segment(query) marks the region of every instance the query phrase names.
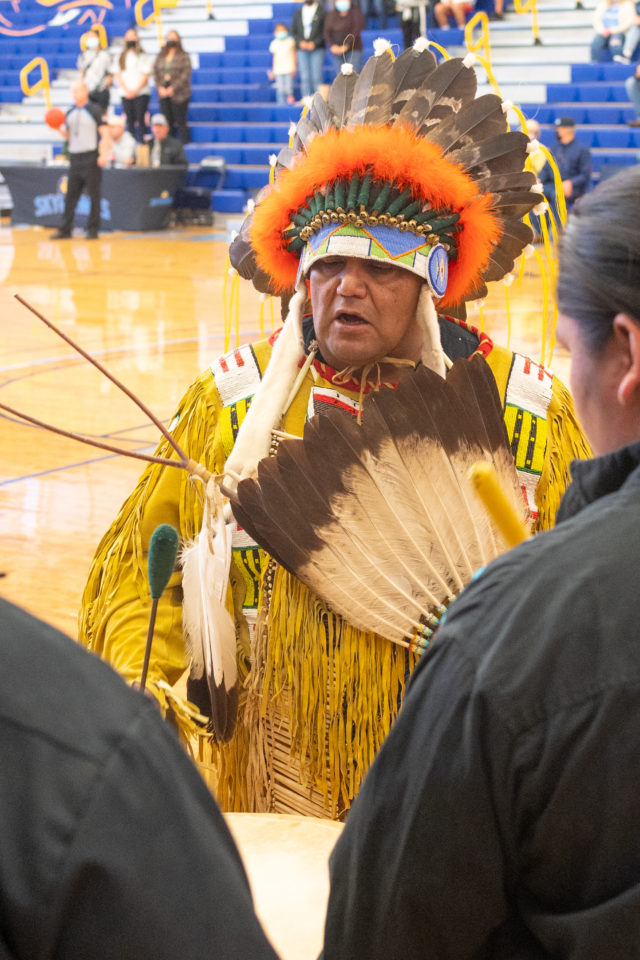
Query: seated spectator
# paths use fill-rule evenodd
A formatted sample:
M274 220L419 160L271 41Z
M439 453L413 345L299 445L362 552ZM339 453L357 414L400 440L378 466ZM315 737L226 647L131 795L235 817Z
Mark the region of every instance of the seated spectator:
M530 141L538 143L537 149L532 153L528 154L526 162L526 168L535 174L539 179L542 170L547 163L547 158L544 152L539 145L540 131L540 125L537 120L533 119L526 120L526 132L529 137Z
M2 956L8 959L73 960L200 960L209 956L224 960L277 960L254 913L249 888L236 846L211 795L174 733L147 697L130 689L108 666L57 630L0 598L0 635L2 639L2 669L0 673L0 759L5 773L0 798L0 814L3 827L3 854L0 860L0 938Z
M154 167L165 166L188 166L188 161L182 143L178 140L170 136L168 119L162 114L158 113L151 116L151 126L153 139L150 144L150 166Z
M625 85L629 98L633 105L636 115L634 120L629 121L628 125L632 127L640 127L640 65L638 65L632 75L625 80Z
M634 60L637 47L640 42L640 0L635 5L635 16L632 24L626 32L622 53L614 55L613 59L618 62L629 64Z
M165 44L156 57L153 68L155 83L158 91L160 111L168 120L171 135L176 137L184 144L191 142L187 120L187 115L191 94L191 77L192 67L189 55L184 51L179 34L174 30L170 30L167 35Z
M557 142L550 150L560 172L566 205L569 209L576 200L586 192L589 187L591 179L591 162L589 149L576 139L575 121L568 117L562 117L555 120ZM552 208L556 197L553 168L547 163L540 172L539 178L544 187L544 192Z
M475 4L475 0L438 0L434 7L434 15L439 27L446 29L450 27L449 18L454 17L456 24L459 28L465 28L467 15L473 11Z
M84 35L84 47L77 60L77 68L80 72L80 78L87 88L89 93L89 100L99 106L104 114L108 109L110 97L109 91L113 78L111 72L111 58L108 50L101 48L100 31L93 28L88 34Z
M136 159L137 142L129 131L125 129L126 121L124 115L115 115L108 119L108 141L105 151L106 162L120 166L130 166L134 164Z
M146 115L150 98L149 76L152 69L150 58L143 51L135 29L131 28L125 33L123 50L118 58L115 73L115 80L121 92L122 105L127 121L127 128L139 143L144 141L146 133Z
M297 66L295 41L289 34L286 25L279 23L274 26L274 38L269 45L269 51L272 55L272 68L269 72L269 80L275 80L276 88L276 98L278 103L294 103L293 84Z
M324 30L324 37L326 45L332 55L335 75L339 73L343 63L351 63L355 71L359 73L362 67L363 47L361 33L364 26L364 19L361 9L357 6L352 5L351 0L335 0L335 10L329 12L326 16Z
M596 8L593 23L595 31L591 46L591 60L595 62L600 60L604 50L608 50L613 57L622 53L626 33L635 21L635 6L633 0L600 0Z

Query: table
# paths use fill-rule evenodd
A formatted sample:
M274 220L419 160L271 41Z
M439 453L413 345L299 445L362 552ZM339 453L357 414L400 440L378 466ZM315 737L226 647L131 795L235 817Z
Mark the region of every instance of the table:
M183 181L187 168L173 167L107 168L103 169L100 230L130 230L134 231L159 230L167 227L170 218L174 194ZM68 171L67 165L15 165L7 164L0 167L13 201L11 223L39 225L46 227L58 227L63 213ZM76 209L74 226L86 226L89 210L89 197L83 193Z

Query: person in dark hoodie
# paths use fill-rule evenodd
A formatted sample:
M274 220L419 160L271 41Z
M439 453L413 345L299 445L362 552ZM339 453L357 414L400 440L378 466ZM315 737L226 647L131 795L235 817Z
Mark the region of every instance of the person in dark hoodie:
M636 166L608 179L575 205L560 245L558 342L571 352L571 384L578 414L598 457L572 465L573 481L561 503L555 528L528 540L487 567L456 600L415 673L399 717L368 774L333 853L324 960L421 960L425 957L548 960L629 960L640 944L640 750L640 647L638 643L638 587L640 508L640 171Z

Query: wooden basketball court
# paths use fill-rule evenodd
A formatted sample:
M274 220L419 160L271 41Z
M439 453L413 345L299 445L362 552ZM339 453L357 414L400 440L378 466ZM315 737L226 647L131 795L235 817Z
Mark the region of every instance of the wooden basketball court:
M224 349L224 299L227 247L224 229L182 228L151 235L118 233L87 242L82 234L69 241L50 241L48 230L0 226L0 401L40 419L129 448L151 450L157 441L157 430L127 397L15 300L17 293L71 336L144 400L161 420L169 422L186 386ZM0 479L1 595L75 636L77 611L90 560L99 540L145 465L141 462L114 455L45 432L0 411ZM507 325L504 286L496 283L482 314L470 312L469 321L484 326L496 340L505 344L510 333L512 347L540 359L541 288L535 257L527 260L523 277L508 289L512 327ZM242 341L260 337L260 298L249 284L240 284L239 330ZM550 367L566 381L567 359L556 354ZM266 330L271 328L269 304L265 304Z

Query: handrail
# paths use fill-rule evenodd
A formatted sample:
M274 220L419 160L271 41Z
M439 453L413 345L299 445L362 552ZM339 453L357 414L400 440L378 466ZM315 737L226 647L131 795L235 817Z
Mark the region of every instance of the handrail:
M26 96L31 96L40 90L44 90L44 95L47 108L50 109L52 105L50 89L50 78L48 65L46 60L42 56L37 56L27 63L20 71L20 83L22 92ZM40 78L35 84L30 85L28 78L29 73L39 65L41 73Z
M485 11L478 11L466 24L464 32L465 45L470 53L476 53L481 47L484 51L484 58L490 66L491 60L490 31L488 16ZM473 32L476 26L480 26L480 37L476 42L473 38Z
M158 40L161 47L164 46L164 37L162 23L162 7L168 8L177 6L178 0L137 0L134 7L134 11L137 24L141 27L147 26L154 21L156 22L158 34ZM149 16L144 17L142 11L144 7L148 2L152 3L153 8Z
M538 21L538 9L537 0L514 0L514 9L516 13L523 14L531 11L532 17L532 29L534 45L541 45L542 43L540 36Z

